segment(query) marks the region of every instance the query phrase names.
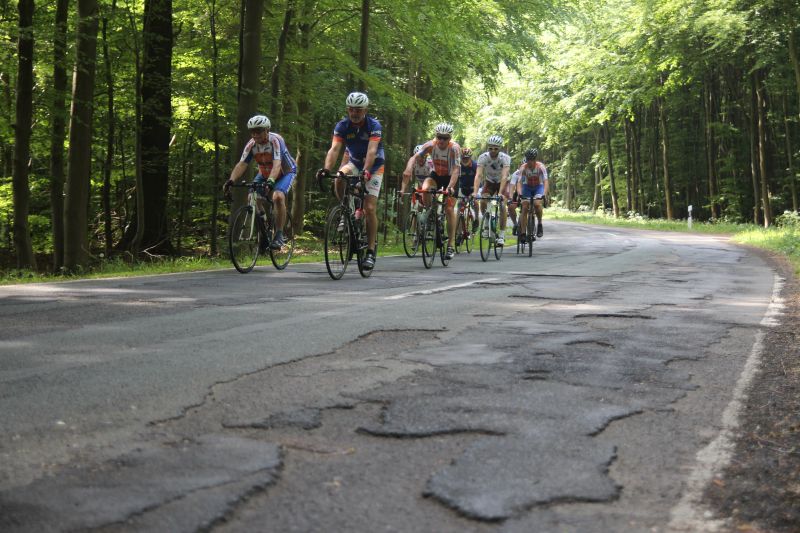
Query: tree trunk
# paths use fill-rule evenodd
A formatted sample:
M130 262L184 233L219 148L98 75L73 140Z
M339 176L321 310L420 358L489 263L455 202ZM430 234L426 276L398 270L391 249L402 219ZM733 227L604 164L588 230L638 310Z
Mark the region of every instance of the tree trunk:
M64 267L70 272L87 266L89 257L87 215L91 174L91 150L95 77L98 22L97 14L98 8L96 0L78 0L77 53L73 81L72 103L69 134L68 170L64 212L65 237L64 242Z
M106 153L104 168L102 198L104 217L105 255L109 258L112 252L113 238L111 203L111 177L114 155L115 131L115 124L116 120L114 106L114 82L108 44L107 32L108 18L103 16L102 23L103 53L105 71L107 99L107 128ZM116 9L116 0L113 0L111 8L112 17Z
M304 217L306 208L307 174L312 164L311 155L313 148L313 142L308 133L311 125L307 123L312 115L308 86L307 82L307 66L304 62L299 65L298 102L298 119L303 122L298 123L297 148L297 163L298 167L297 176L295 181L292 211L292 225L297 235L304 231ZM305 57L310 46L310 38L311 34L310 19L316 4L315 0L303 0L300 27L300 47Z
M219 206L219 187L222 181L220 175L219 103L218 46L216 30L216 0L210 0L210 24L212 51L212 106L213 110L212 119L212 132L214 147L213 172L210 195L212 199L212 206L210 225L210 256L215 257L218 253L218 227L217 218Z
M619 218L620 212L616 187L613 163L613 157L611 145L611 129L609 125L609 121L607 121L604 126L606 135L606 143L608 162L610 185L610 190L613 212L615 218Z
M759 225L761 211L760 206L759 184L760 180L759 173L758 150L758 117L758 103L756 86L757 84L755 71L750 75L750 94L751 98L750 107L749 133L750 145L750 159L751 181L753 193L753 223Z
M287 0L281 32L278 40L277 53L271 76L271 117L273 124L282 124L282 115L280 103L280 96L281 74L284 69L284 61L288 35L292 26L292 19L294 12L293 0Z
M599 207L601 186L601 165L599 156L600 152L600 128L595 128L595 150L594 152L596 160L594 171L594 188L592 208L592 212L595 213Z
M64 163L64 143L66 132L66 107L67 75L66 66L67 34L69 0L57 0L54 34L53 77L53 102L51 110L51 134L50 169L51 189L50 193L51 207L51 218L53 242L53 267L56 272L63 266L64 248L64 184L65 180Z
M13 177L12 184L14 203L14 243L16 252L17 268L36 269L36 264L33 250L28 218L30 205L29 178L30 145L33 109L33 65L34 43L33 22L34 0L18 0L19 24L18 51L18 69L16 95L15 140L13 163Z
M643 178L641 158L641 130L642 116L641 111L637 111L632 127L632 143L634 170L635 198L636 209L639 214L645 214L645 202L643 184Z
M798 99L798 113L800 116L800 60L798 57L798 43L795 34L797 31L792 23L789 30L789 38L788 45L790 58L793 68L796 84L795 88Z
M141 154L142 167L140 181L137 188L137 231L133 247L133 252L145 252L149 254L174 253L169 238L167 210L169 175L169 150L172 115L171 102L171 65L173 38L172 19L172 0L145 0L143 36Z
M632 147L631 133L632 123L626 116L622 121L625 135L626 165L626 169L625 173L626 179L626 209L628 212L632 212L636 210L634 203L634 197L633 193L634 189Z
M362 0L361 19L360 53L359 56L359 67L363 73L366 73L368 65L368 48L369 26L369 0ZM366 82L362 74L359 81L359 90L364 91L366 90Z
M707 172L710 215L713 219L720 218L719 207L717 203L718 191L716 169L716 142L712 124L715 106L714 96L712 86L712 73L706 77L704 84L704 114L705 152Z
M673 220L673 211L671 193L672 195L672 187L668 164L669 158L669 151L665 105L663 98L659 98L659 127L661 140L664 192L666 215L667 220Z
M769 175L767 169L767 130L768 126L767 121L767 90L764 82L766 75L762 68L756 73L757 77L756 91L757 101L757 127L759 171L761 179L760 185L761 201L764 219L764 227L769 227L772 223L772 217L769 194Z
M788 96L786 92L784 92L782 100L783 108L785 136L785 148L787 160L788 179L789 183L792 200L792 210L796 212L798 211L798 198L796 184L796 178L793 163L793 158L791 138L791 132L788 107Z

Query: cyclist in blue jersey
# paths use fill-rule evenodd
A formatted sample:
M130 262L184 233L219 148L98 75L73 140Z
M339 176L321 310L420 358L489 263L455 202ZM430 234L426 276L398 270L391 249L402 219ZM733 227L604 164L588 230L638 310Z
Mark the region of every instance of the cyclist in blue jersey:
M286 198L296 175L296 163L289 151L282 136L270 131L271 125L269 118L263 115L255 115L248 120L247 125L251 138L245 147L239 162L234 167L229 178L223 186L223 190L226 194L229 189L245 172L250 162L255 159L259 170L254 180L255 183L266 183L267 187L272 190L272 196L277 228L274 238L270 242L271 248L280 249L285 243L282 229L285 225L287 213ZM259 198L258 203L260 214L264 216L264 206Z
M472 158L472 152L470 148L463 148L461 156L459 182L459 197L466 198L473 195L474 191L474 184L477 167L477 163ZM475 203L473 209L473 232L477 231L478 223L477 203Z
M317 172L318 178L330 172L338 160L343 145L348 158L338 170L349 175L359 174L366 183L366 193L364 203L368 240L368 248L363 267L369 269L374 268L377 231L377 202L381 187L384 169L384 154L381 125L376 118L366 113L370 101L365 93L353 92L346 97L347 116L337 123L334 129L332 143L325 159L324 167ZM335 188L337 196L340 200L346 185L342 180L337 180Z

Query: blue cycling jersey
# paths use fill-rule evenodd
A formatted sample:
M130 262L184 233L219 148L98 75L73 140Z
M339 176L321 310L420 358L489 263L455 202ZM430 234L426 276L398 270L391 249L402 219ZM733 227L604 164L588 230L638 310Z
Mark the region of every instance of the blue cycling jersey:
M373 116L367 115L363 123L357 124L345 118L336 124L333 135L335 141L344 142L351 161L359 170L363 170L369 142L373 140L380 141L374 164L370 171L374 173L384 165L384 150L382 140L382 131L380 123Z

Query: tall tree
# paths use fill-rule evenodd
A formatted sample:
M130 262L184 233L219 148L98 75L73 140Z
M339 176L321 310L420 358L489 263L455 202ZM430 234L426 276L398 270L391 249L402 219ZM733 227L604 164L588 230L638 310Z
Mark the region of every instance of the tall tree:
M285 8L283 21L278 41L277 52L271 75L271 100L270 117L273 122L278 124L282 124L280 97L280 93L282 73L284 69L284 63L288 38L292 24L292 20L294 12L293 0L287 0Z
M75 70L73 74L73 86L69 136L68 169L64 214L65 237L64 242L64 267L71 271L87 266L89 257L87 216L91 170L91 150L96 60L96 52L98 25L98 6L96 0L79 0Z
M66 61L68 12L69 0L57 0L54 34L53 77L53 101L50 115L51 121L50 177L51 181L50 196L52 217L53 255L53 267L57 270L63 266L64 252L64 184L65 180L64 163L64 141L66 133L66 104L67 78Z
M29 214L30 198L28 179L29 175L30 145L33 110L33 61L34 45L33 22L34 0L20 0L18 4L19 22L18 53L18 69L16 95L16 107L14 165L13 178L14 212L14 241L17 259L17 267L22 268L35 268L36 264L33 252L28 218Z
M359 67L362 72L366 73L368 64L369 38L370 3L369 0L362 0L361 13L361 29L359 55ZM362 77L359 81L359 90L364 91L366 90L366 80Z
M171 254L173 250L170 240L167 215L169 175L169 149L172 118L171 93L171 70L173 39L172 16L172 0L146 0L144 13L142 81L141 168L141 178L137 186L137 231L133 247L134 251L156 254L163 253Z

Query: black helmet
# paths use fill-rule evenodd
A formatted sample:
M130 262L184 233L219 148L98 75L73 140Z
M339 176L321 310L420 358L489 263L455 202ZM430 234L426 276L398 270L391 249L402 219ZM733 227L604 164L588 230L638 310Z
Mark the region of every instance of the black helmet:
M536 148L532 148L525 151L524 156L526 161L536 160L536 159L538 155L538 151Z

